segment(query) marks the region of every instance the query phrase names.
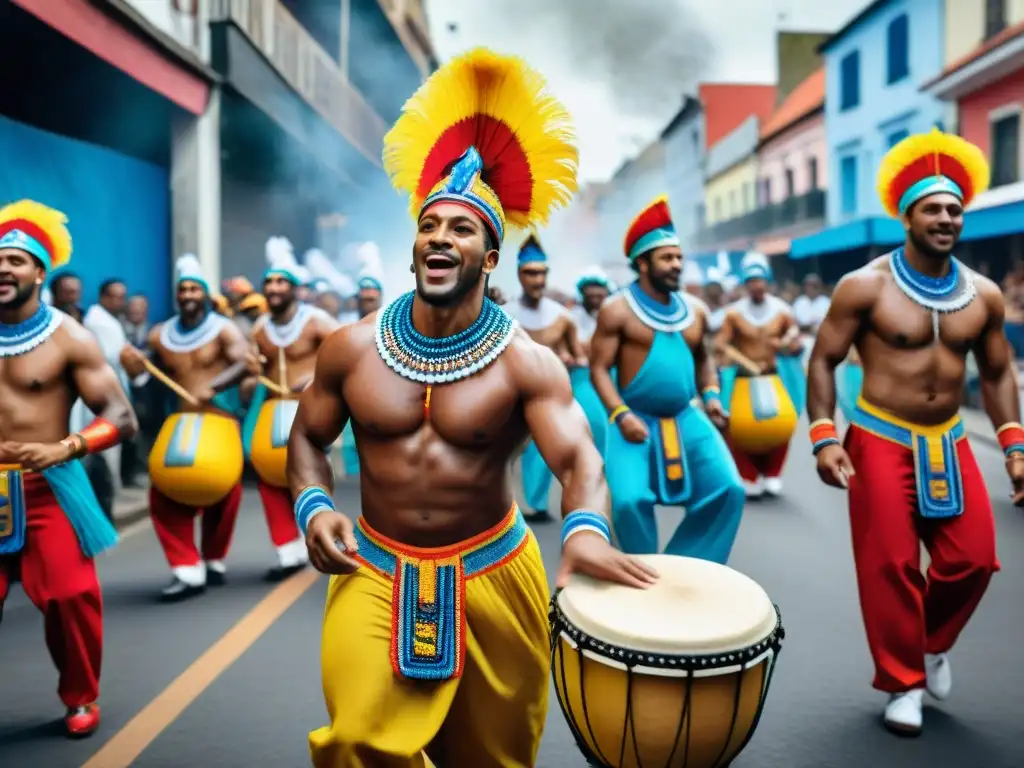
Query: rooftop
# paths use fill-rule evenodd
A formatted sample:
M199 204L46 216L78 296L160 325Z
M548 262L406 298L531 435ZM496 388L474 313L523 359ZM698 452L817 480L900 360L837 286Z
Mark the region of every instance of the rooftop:
M776 85L730 83L712 84L704 83L699 86L699 98L703 107L705 118L705 147L710 148L741 125L751 115L756 115L761 123L767 120L774 110L776 101Z
M761 127L760 134L761 141L766 141L807 117L822 109L825 101L825 68L819 68L798 85L780 106Z

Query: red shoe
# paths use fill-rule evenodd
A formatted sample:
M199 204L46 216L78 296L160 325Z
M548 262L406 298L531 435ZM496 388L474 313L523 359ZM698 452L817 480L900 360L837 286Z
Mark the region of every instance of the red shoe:
M97 729L100 723L100 707L95 703L82 706L69 708L65 717L65 724L69 738L84 738L93 734Z

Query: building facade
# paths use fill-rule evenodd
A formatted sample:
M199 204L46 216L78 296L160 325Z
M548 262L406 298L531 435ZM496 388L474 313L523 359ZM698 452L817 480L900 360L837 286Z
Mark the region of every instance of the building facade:
M700 102L695 98L687 96L681 109L672 119L660 136L664 147L665 185L674 221L685 252L689 252L696 247L696 236L704 221L704 115Z

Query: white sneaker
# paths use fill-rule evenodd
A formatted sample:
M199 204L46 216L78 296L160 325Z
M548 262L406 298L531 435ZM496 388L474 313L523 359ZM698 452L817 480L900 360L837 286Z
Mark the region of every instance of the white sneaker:
M923 720L922 709L923 689L916 689L911 691L892 695L884 710L884 723L888 729L902 735L917 735L921 732Z
M753 482L745 480L742 481L746 494L747 498L756 498L762 496L764 492L764 483L762 477Z
M927 654L925 658L926 680L927 691L932 697L938 700L944 700L949 696L952 685L951 670L947 653Z
M764 479L764 489L767 494L776 497L781 495L783 487L782 479L779 477L768 477Z

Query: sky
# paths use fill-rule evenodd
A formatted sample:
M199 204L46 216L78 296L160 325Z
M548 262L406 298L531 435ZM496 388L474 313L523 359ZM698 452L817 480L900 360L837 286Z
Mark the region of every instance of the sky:
M774 31L835 31L860 11L870 0L424 0L434 45L442 62L464 50L480 45L522 56L545 75L553 92L564 102L575 118L580 148L580 181L606 181L622 163L654 139L680 107L684 93L695 93L697 82L775 83L776 76Z

